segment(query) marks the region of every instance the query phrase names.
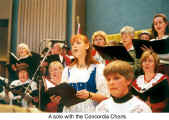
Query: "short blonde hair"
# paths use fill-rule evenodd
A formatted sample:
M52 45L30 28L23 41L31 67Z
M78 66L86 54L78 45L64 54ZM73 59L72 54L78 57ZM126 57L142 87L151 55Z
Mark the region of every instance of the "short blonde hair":
M54 61L49 64L49 69L53 66L55 65L58 66L59 69L62 70L64 69L63 65L58 61Z
M61 48L63 48L64 44L62 43L56 43L58 42L52 44L52 48L53 47L56 45L57 45Z
M148 57L150 57L152 55L154 59L155 63L155 68L154 72L157 73L158 72L158 68L160 61L159 57L156 53L151 50L148 50L144 51L144 52L141 57L140 59L141 67L143 63Z
M134 38L135 30L133 27L129 26L124 26L120 31L120 35L125 34L123 33L128 33L132 35Z
M93 33L92 38L92 45L94 40L95 40L96 36L100 36L104 38L105 44L107 41L107 34L103 31L97 31Z
M127 62L120 60L116 60L112 62L107 65L106 66L104 69L103 73L106 78L109 74L110 75L116 73L118 73L123 76L128 80L133 80L134 76L134 72L132 66Z
M18 52L20 48L22 48L26 49L27 53L28 56L32 55L30 50L27 44L23 43L20 43L17 47L17 56L21 57L20 56L20 54Z

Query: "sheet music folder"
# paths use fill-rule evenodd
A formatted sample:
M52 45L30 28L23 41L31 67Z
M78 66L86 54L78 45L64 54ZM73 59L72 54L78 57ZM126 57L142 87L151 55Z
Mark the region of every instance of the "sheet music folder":
M135 39L133 39L133 44L137 54L136 57L139 58L140 58L143 52L144 51L140 48L143 47L145 45L146 47L154 49L152 50L158 54L168 54L169 52L169 37L168 39L164 39L160 40L150 41Z
M16 85L11 85L10 88L9 88L12 93L19 95L24 95L24 93L26 89L29 84L30 83L26 83L26 84L15 86Z
M68 107L84 101L85 101L85 99L81 99L76 97L76 90L71 86L67 83L61 83L61 84L55 87L49 88L47 92L48 97L49 96L53 96L53 95L57 96L61 96L62 100L61 98L61 102L64 103L62 104Z
M97 51L98 51L101 56L105 59L109 60L116 59L122 60L130 62L134 62L134 61L133 59L123 45L120 45L116 46L103 46L105 47L98 46L94 46L96 50Z

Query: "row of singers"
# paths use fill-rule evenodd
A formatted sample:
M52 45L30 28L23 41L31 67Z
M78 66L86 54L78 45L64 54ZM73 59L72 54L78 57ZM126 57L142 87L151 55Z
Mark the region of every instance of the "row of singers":
M154 112L160 112L165 111L168 101L168 83L167 76L163 74L158 72L159 58L157 54L150 50L144 52L141 58L141 67L143 70L144 74L139 76L134 80L134 72L133 68L129 63L119 60L115 60L106 65L100 64L94 59L91 53L91 49L87 37L83 35L74 35L71 40L72 49L72 53L74 57L74 61L71 65L64 68L59 62L52 62L49 66L49 72L48 76L43 78L44 90L42 100L48 99L45 96L45 91L47 91L49 87L57 86L61 82L65 82L70 84L75 83L77 89L77 93L76 95L78 98L85 99L85 101L69 107L64 107L58 103L63 99L58 96L51 96L47 105L45 108L48 109L54 106L54 103L59 109L58 105L62 106L64 112L92 112L97 111L112 112L151 112L151 110ZM28 71L26 74L24 69L23 64L20 64L19 71L19 80L13 81L10 86L11 89L21 84L25 84L29 81L28 76ZM34 81L32 82L30 86L33 92ZM27 99L22 97L21 101ZM38 100L34 98L34 102L37 102ZM139 99L133 95L139 96ZM81 89L81 84L83 88L86 89ZM19 94L18 92L14 94ZM143 101L139 100L142 99Z
M71 108L64 108L64 111L86 112L84 111L87 110L87 112L95 110L95 106L100 102L108 98L109 96L109 91L107 87L108 85L110 90L111 88L106 82L104 79L103 71L104 67L97 62L93 57L93 54L99 62L106 61L101 58L97 52L92 52L91 47L89 43L89 41L87 37L82 35L76 35L72 37L71 42L72 48L73 62L71 62L71 59L68 59L69 63L71 63L69 66L65 67L63 72L62 75L62 80L64 81L76 83L79 82L84 82L84 83L91 79L96 79L94 80L90 80L94 83L90 83L96 88L92 88L92 91L82 90L78 91L77 94L78 97L84 99L88 99L84 102L80 103L76 105ZM141 94L147 92L145 95L149 94L148 95L149 97L143 98L148 101L148 102L152 109L153 104L160 103L156 106L161 107L164 107L166 104L166 100L169 98L164 94L168 92L166 84L166 82L161 82L161 80L167 81L163 74L158 74L158 72L160 72L155 70L160 67L158 67L159 63L157 57L153 57L153 53L152 51L148 53L147 57L142 60L145 61L140 64L137 58L134 62L133 67L135 72L136 71L140 71L140 68L144 69L143 70L144 75L141 77L144 81L140 82L141 80L138 80L139 82L133 82L133 86L137 86L135 90L139 93L141 90ZM154 31L153 33L155 37L156 38L152 40L157 40L162 39L168 37L167 28L168 30L168 21L166 21L166 17L162 14L159 14L154 17L153 24ZM134 30L133 28L129 26L125 26L120 30L123 45L132 56L135 57L134 48L132 44L132 40L134 36ZM101 45L105 45L106 43L106 39L103 32L97 32L100 34L94 34L92 38L93 44ZM162 83L162 87L161 84L159 85L164 95L165 96L161 97L162 94L156 92L152 92L155 90L151 89L151 93L147 91L155 85L158 85L158 83ZM145 70L143 63L146 62L149 66L152 61L153 66L149 67L145 67ZM121 96L117 96L111 93L111 90L110 91L111 94L114 98L113 99L116 103L116 97L118 98L123 97ZM119 72L119 74L124 76L128 78L120 72L126 69L122 68L121 68ZM135 78L139 78L141 73L139 72L138 73L137 75L137 72ZM119 89L116 91L116 86L112 91L117 92L122 90ZM95 72L95 77L91 77L90 73L92 73ZM165 66L164 67L165 69L167 65L166 62L161 64ZM34 65L30 65L35 62L30 61L31 64L28 65L32 67ZM162 69L162 72L168 72L168 70ZM158 101L159 97L164 99ZM156 103L151 101L155 101L151 99L155 99ZM105 76L107 81L108 80L106 76ZM149 74L145 75L147 74L145 73L151 73ZM110 73L113 72L113 71L110 71ZM118 73L118 71L114 71L116 72ZM114 67L112 70L115 69ZM14 68L15 70L15 65Z

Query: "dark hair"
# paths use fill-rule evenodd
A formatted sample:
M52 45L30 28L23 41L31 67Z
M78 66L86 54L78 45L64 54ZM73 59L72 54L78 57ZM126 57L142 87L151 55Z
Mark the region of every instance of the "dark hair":
M152 35L151 37L150 33L146 32L143 32L139 34L138 37L140 39L142 35L148 35L151 40Z
M169 23L168 22L166 15L165 15L161 13L157 14L156 14L153 19L152 28L152 37L155 38L159 35L158 34L154 27L154 19L158 17L162 17L165 23ZM168 24L165 31L165 35L168 35L169 33L169 26Z
M27 72L28 74L29 75L30 75L30 71L31 72L29 68L29 65L25 63L19 63L21 64L17 64L16 67L16 72L18 73L23 70Z
M50 49L46 47L46 49L45 47L42 51L42 54L44 54Z

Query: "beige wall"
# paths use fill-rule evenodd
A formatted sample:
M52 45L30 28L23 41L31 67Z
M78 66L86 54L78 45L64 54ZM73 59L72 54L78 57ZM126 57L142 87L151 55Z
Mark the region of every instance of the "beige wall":
M0 46L0 63L1 61L4 62L9 62L9 56L8 51L10 47L11 32L11 28L12 14L12 4L13 0L0 0L0 20L8 20L8 26L4 27L5 26L0 26L0 43L1 41Z
M64 41L65 39L66 41L66 24L67 4L67 0L20 0L19 2L18 21L17 41L17 44L22 43L24 43L28 45L29 46L31 51L38 52L43 51L41 50L45 47L47 47L48 41L47 39L60 40ZM44 42L41 41L45 40L44 41ZM46 39L46 43L45 41Z
M10 2L13 0L0 0L0 19L8 19L10 15Z

